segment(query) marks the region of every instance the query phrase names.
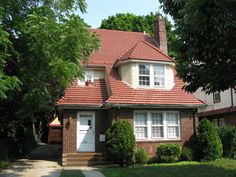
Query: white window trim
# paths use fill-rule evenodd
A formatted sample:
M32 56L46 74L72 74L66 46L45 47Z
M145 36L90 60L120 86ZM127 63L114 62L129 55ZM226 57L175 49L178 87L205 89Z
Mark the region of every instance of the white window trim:
M150 87L152 83L150 82L152 82L151 79L152 81L151 76L151 71L152 73L151 69L151 65L149 64L143 64L139 63L138 65L138 79L139 87L145 88L149 88ZM149 75L140 74L139 71L139 66L141 65L145 65L143 66L148 67L149 71ZM149 85L140 85L139 80L140 82L139 77L139 76L148 77L149 77Z
M181 129L180 112L178 111L158 111L150 110L152 111L142 110L136 110L134 111L133 112L133 117L134 133L135 135L135 126L136 128L135 121L135 114L138 113L147 113L147 138L141 139L136 139L137 143L139 141L176 141L181 140ZM151 113L163 113L163 138L152 138L152 130L151 117ZM179 137L175 138L176 137L170 138L168 138L168 134L167 130L168 124L167 126L167 121L166 114L169 113L177 113L178 115L178 125Z
M138 67L138 88L143 88L158 89L166 89L167 85L166 72L167 72L166 65L162 64L151 64L141 63L137 63ZM164 85L163 87L155 86L154 83L154 67L152 66L157 66L160 65L164 66ZM149 86L147 85L140 85L139 82L139 76L143 76L144 75L140 75L139 72L139 65L142 65L149 66L149 74L150 82Z
M94 70L89 69L85 69L84 72L84 77L83 75L84 79L82 80L83 79L78 79L78 85L81 86L85 86L85 81L86 83L85 78L86 72L88 72L88 71L92 73L91 83L92 82L93 84L94 80Z

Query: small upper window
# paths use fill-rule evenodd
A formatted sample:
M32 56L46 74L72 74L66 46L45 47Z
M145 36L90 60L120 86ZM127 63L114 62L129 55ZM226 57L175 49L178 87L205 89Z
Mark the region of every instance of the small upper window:
M220 92L214 92L213 95L213 99L214 103L217 103L221 101Z
M79 85L85 85L85 82L94 82L94 71L92 70L85 70L84 73L84 78L80 79L78 82Z
M165 77L164 66L162 65L155 65L153 66L154 74L154 86L157 87L163 88L165 84L164 85L165 81Z
M143 65L139 65L139 85L142 86L150 86L150 67L149 65L145 65L141 64Z

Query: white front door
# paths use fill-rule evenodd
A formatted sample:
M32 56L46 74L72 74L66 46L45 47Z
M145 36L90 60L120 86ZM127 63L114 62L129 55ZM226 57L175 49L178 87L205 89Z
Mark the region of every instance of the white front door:
M82 152L95 152L95 113L93 112L78 112L77 117L77 151Z

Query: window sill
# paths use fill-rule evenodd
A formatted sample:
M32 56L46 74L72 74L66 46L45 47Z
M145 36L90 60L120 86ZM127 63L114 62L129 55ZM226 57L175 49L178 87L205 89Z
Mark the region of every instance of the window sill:
M152 140L148 139L141 139L143 140L139 139L141 140L137 140L135 141L139 143L140 142L180 142L183 140L179 139L150 139Z

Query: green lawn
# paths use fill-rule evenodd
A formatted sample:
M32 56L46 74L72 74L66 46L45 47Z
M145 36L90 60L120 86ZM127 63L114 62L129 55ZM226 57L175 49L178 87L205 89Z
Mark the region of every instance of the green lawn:
M106 168L102 171L106 177L236 177L236 160L233 160L226 159L222 160L218 160L213 162L202 163L194 162L182 162L170 164L157 164L146 166L133 167L125 168L120 168L116 167L110 168Z
M61 177L84 177L84 176L80 170L63 170L60 176Z
M4 169L9 167L11 164L11 163L4 161L0 161L0 169Z

